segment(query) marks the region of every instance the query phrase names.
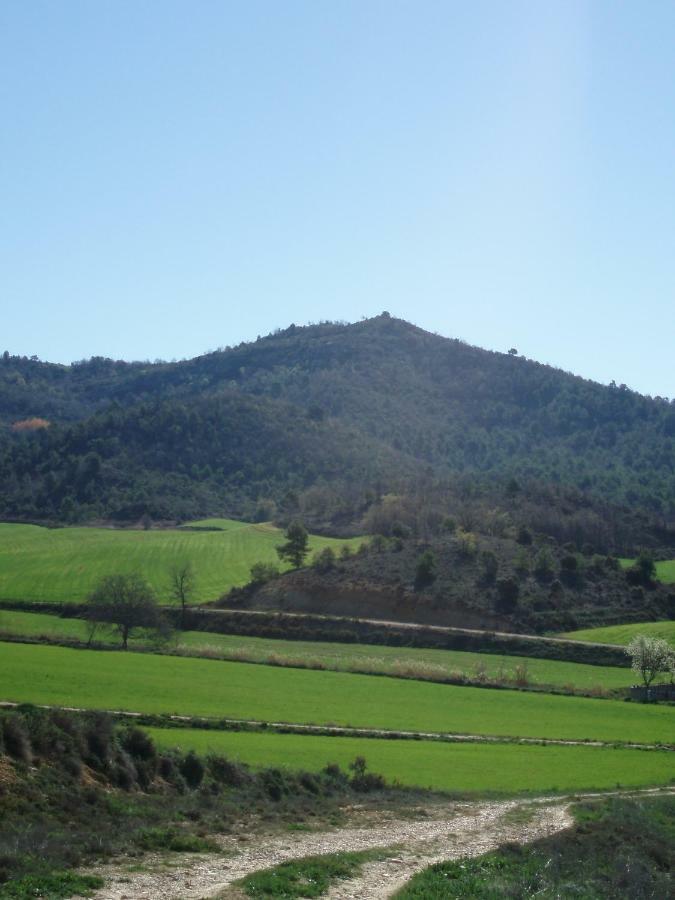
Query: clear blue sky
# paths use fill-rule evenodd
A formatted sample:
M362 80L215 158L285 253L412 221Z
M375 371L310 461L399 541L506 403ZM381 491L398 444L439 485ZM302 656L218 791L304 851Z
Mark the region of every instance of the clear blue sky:
M295 323L328 319L357 320L387 310L431 330L501 351L515 346L521 353L605 382L612 379L648 393L675 396L675 2L604 0L456 0L330 0L240 0L132 0L6 0L0 6L0 349L63 362L98 354L120 358L182 358Z

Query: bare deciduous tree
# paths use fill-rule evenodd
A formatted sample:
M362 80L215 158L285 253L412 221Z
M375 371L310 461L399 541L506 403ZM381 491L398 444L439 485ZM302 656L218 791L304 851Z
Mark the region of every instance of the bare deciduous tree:
M185 629L186 614L187 606L195 588L195 580L194 571L190 561L185 561L174 564L170 572L170 589L172 597L180 604L181 610L181 630Z
M168 627L157 604L153 590L141 576L136 574L119 574L104 577L89 596L86 608L86 619L90 626L89 641L93 638L95 628L100 625L108 626L119 633L123 650L127 649L129 638L136 629L151 629L157 636L168 634Z

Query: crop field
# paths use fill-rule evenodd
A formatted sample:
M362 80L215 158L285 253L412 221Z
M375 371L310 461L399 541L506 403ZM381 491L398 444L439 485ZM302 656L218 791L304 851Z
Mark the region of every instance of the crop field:
M656 574L658 579L664 583L675 583L675 560L656 561ZM633 565L636 560L623 558L619 560L619 561L623 568L627 568Z
M29 525L0 524L0 599L39 601L83 601L101 577L111 574L139 572L150 582L162 602L169 602L169 570L175 562L191 561L196 577L196 586L192 602L212 601L232 587L248 582L251 565L257 562L279 562L275 547L283 541L283 532L269 524L249 524L228 520L212 520L219 523L217 531L167 530L118 530L103 528L71 527L52 529ZM339 549L345 542L357 547L361 539L344 540L312 536L309 543L312 552L329 545Z
M638 634L643 634L665 639L675 645L675 620L664 620L654 622L632 623L578 630L557 635L556 636L574 640L626 645Z
M674 754L666 751L644 751L619 748L528 746L508 744L461 744L432 741L388 740L265 733L151 728L150 732L160 747L222 754L257 767L284 764L293 768L316 771L331 763L338 763L344 770L356 756L364 756L370 769L404 785L456 792L478 792L565 791L635 787L672 782L675 778Z
M572 685L578 688L612 690L628 687L635 679L630 669L472 652L308 641L291 641L219 634L195 631L177 633L166 649L177 652L282 665L294 665L342 671L356 671L401 675L431 680L461 674L475 678L483 674L487 679L504 678L515 679L518 669L521 676L525 673L530 683L563 687ZM20 636L86 640L87 636L85 625L82 620L40 613L0 610L0 633ZM147 643L143 638L131 639L131 646L142 646ZM115 641L114 635L109 635L109 640Z
M675 735L675 712L666 706L629 704L619 701L448 685L328 671L315 671L231 662L106 651L77 650L54 646L0 643L0 681L2 698L19 702L157 713L348 726L377 729L626 742L672 742Z

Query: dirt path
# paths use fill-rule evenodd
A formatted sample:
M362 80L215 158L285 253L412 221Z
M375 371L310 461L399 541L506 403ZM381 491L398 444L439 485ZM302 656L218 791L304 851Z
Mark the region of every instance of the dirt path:
M671 788L578 795L572 797L473 803L455 803L416 812L416 817L398 818L392 814L356 810L353 815L359 822L351 827L313 833L297 832L271 836L244 834L215 837L222 848L221 854L148 854L142 859L127 857L87 871L104 877L107 886L95 893L96 900L204 900L210 898L242 898L244 893L232 884L247 875L291 859L337 852L382 849L386 853L384 859L365 864L358 878L337 882L330 890L327 900L383 900L390 897L418 871L438 861L481 855L505 842L527 843L564 829L573 823L570 806L574 800L615 795L630 796L675 793Z
M505 841L530 841L567 827L572 822L567 803L548 802L544 805L524 805L517 801L474 804L453 804L417 818L398 819L384 816L376 817L369 824L318 833L297 832L275 837L251 837L245 841L230 837L221 839L223 855L205 854L195 858L174 855L147 856L141 868L136 860L118 861L95 870L108 884L94 896L99 900L192 900L203 898L242 896L237 889L228 890L232 883L250 873L292 859L310 855L381 848L390 850L385 859L367 864L358 878L336 884L328 895L333 900L386 898L417 871L439 860L481 854Z
M268 616L275 613L285 617L300 619L314 619L342 623L353 622L389 628L400 628L418 631L426 630L441 634L475 636L481 637L487 634L507 640L516 639L533 642L543 642L557 645L608 648L626 650L624 645L600 642L582 641L565 638L486 629L468 628L392 620L359 617L355 616L334 616L318 613L307 613L269 609L245 609L234 607L215 608L206 606L196 606L192 608L203 614L216 616L220 614L235 613L239 615L258 616Z
M331 900L372 900L390 897L406 883L417 872L436 862L464 857L477 856L494 849L504 842L515 841L526 843L561 830L572 824L572 818L567 804L532 809L532 820L508 822L508 810L481 809L475 816L460 817L437 832L418 834L407 842L401 853L381 861L367 864L358 878L336 884L327 896Z

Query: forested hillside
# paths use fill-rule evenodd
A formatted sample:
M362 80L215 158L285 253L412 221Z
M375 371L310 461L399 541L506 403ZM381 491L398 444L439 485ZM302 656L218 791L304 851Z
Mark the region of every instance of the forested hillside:
M383 495L419 491L419 481L443 485L457 504L480 493L488 504L519 495L519 509L542 516L552 495L564 518L586 507L601 521L610 505L614 521L639 518L639 528L664 527L675 518L675 405L662 398L646 398L619 385L603 386L512 354L489 352L425 332L387 314L352 325L328 323L301 328L295 326L249 343L178 363L123 363L99 359L64 367L5 355L0 361L0 420L3 424L0 466L0 516L75 521L106 517L133 521L144 514L168 520L212 513L250 515L301 509L317 522L355 524Z

